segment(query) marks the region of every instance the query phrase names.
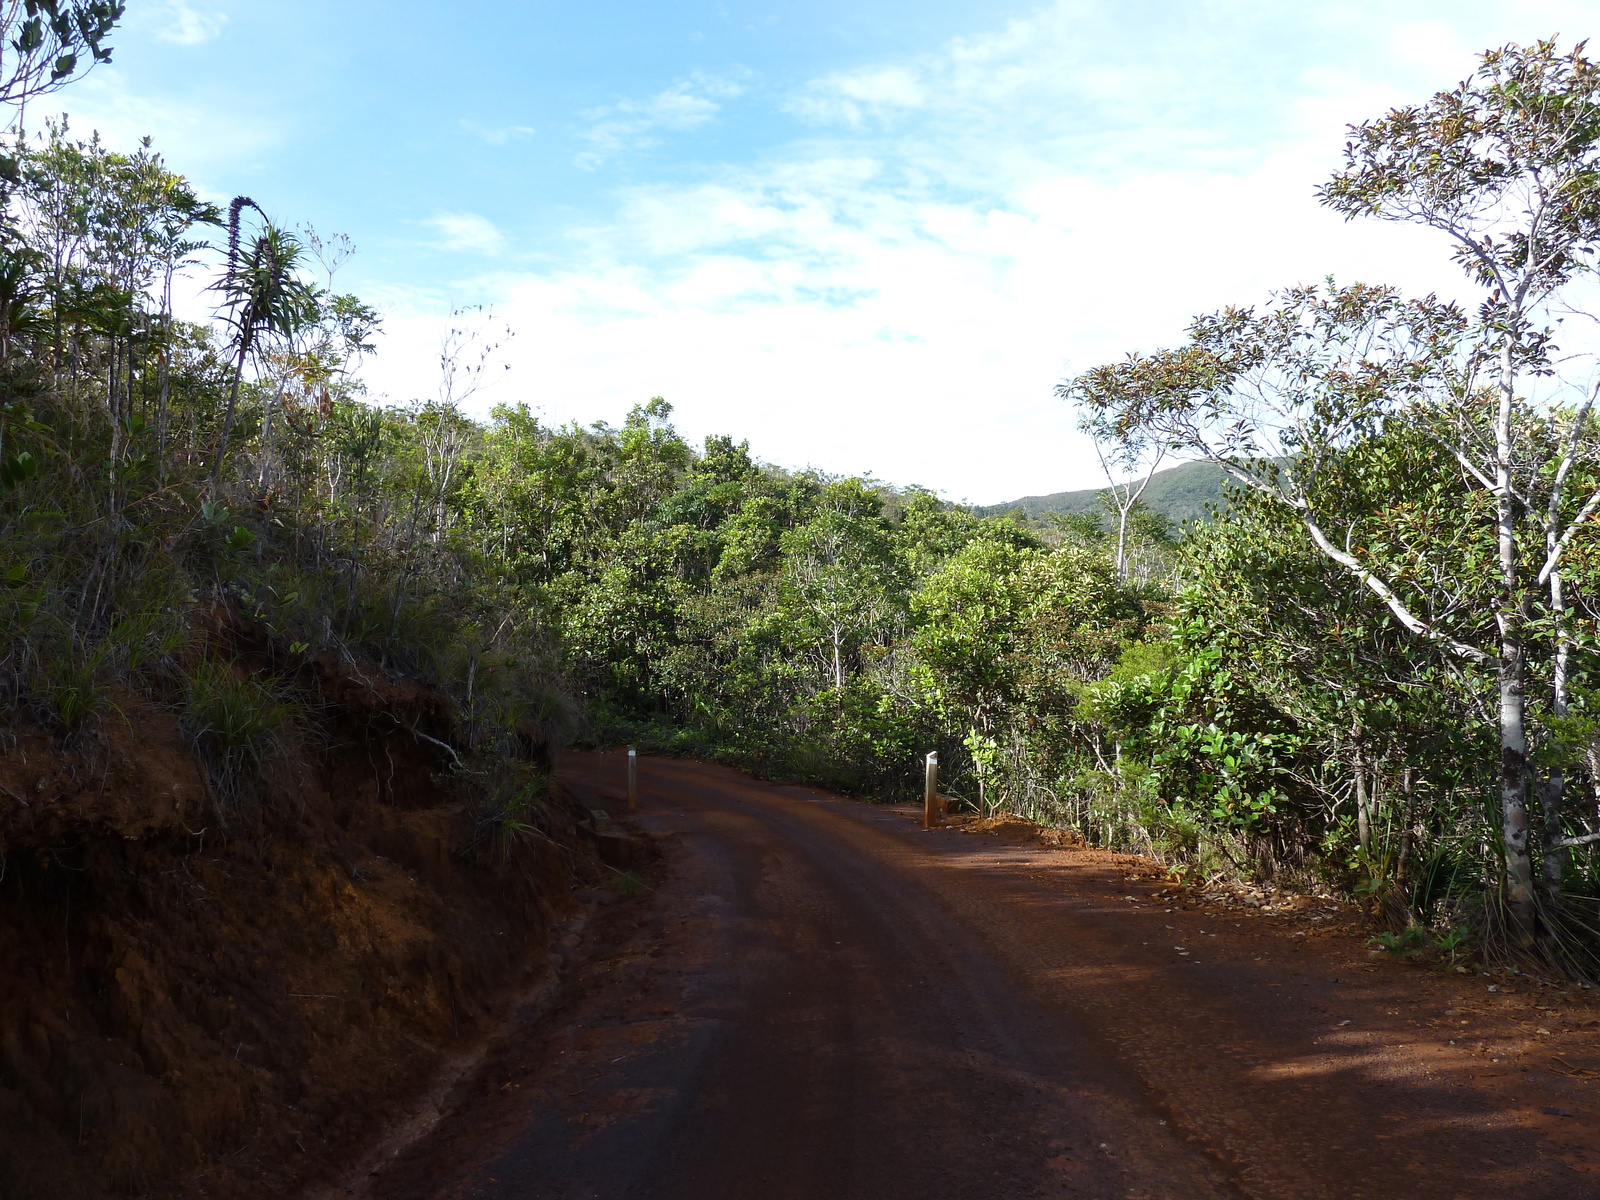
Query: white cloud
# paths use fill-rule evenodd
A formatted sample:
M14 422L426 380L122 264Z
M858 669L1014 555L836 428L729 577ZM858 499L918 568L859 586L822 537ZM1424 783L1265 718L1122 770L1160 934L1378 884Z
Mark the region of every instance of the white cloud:
M1095 462L1051 388L1066 374L1179 340L1191 316L1232 303L1258 303L1276 288L1333 274L1464 296L1468 286L1428 231L1369 222L1346 224L1316 204L1313 187L1336 166L1346 124L1455 83L1473 63L1433 61L1440 33L1423 19L1440 13L1457 46L1486 46L1525 34L1487 3L1464 13L1430 2L1393 15L1375 1L1300 9L1247 0L1169 10L1166 24L1132 40L1111 24L1121 6L1066 3L931 55L831 74L798 90L789 110L821 125L815 136L692 183L634 187L619 193L616 212L569 232L570 256L538 273L498 272L459 283L518 328L510 374L488 403L522 397L543 406L551 420L620 418L631 404L665 394L687 433L735 432L770 462L876 473L985 503L1095 483ZM687 86L597 117L595 144L609 154L668 128L693 128L715 115L715 98ZM437 317L417 308L394 310L388 349L368 373L375 390L401 393L428 370ZM1540 28L1577 8L1545 3Z
M506 238L490 220L477 213L439 213L425 222L441 235L440 245L443 249L488 255L497 253L505 248Z
M574 159L580 167L592 169L625 149L645 149L658 144L657 132L682 132L694 129L712 120L721 109L720 101L740 96L745 90L742 84L731 78L697 73L642 101L624 99L612 104L592 109L583 114L591 123L580 135L591 146Z
M904 66L891 66L834 74L813 82L785 105L786 110L814 124L842 124L857 128L870 115L882 117L904 110L922 108L929 100L926 84L915 70Z
M227 14L209 6L197 6L186 0L167 0L148 11L145 19L147 23L156 23L156 35L163 40L183 45L199 45L217 37L229 20Z
M171 165L187 174L204 194L226 198L234 191L220 179L233 176L240 167L285 141L284 118L203 99L153 98L131 92L123 75L113 66L101 66L52 100L50 107L30 111L30 127L41 127L43 114L59 104L65 111L75 135L98 131L109 147L130 151L147 135Z
M533 127L522 125L487 127L469 120L461 120L461 128L475 135L487 144L501 146L537 135Z
M1205 307L1261 298L1272 286L1316 277L1330 266L1408 268L1422 257L1396 230L1382 229L1369 247L1309 203L1296 172L1275 163L1253 176L1224 182L1181 176L1140 178L1121 185L1065 183L1040 186L1007 211L856 192L834 171L836 186L807 192L794 179L749 177L691 191L637 195L580 266L539 276L501 276L477 281L520 334L508 387L519 384L556 419L620 418L630 404L661 393L678 405L680 422L690 434L736 431L770 461L923 482L984 502L1089 483L1090 459L1049 389L1066 373L1180 336L1188 317ZM1148 236L1177 193L1212 236L1180 247ZM391 323L393 345L429 345L436 336L401 332L431 318L401 315ZM375 383L428 370L427 363L390 360ZM1163 283L1176 262L1185 279Z

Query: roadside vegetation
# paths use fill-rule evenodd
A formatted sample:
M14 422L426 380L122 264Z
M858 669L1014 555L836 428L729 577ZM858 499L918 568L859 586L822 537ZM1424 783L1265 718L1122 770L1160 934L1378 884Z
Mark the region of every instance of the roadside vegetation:
M50 119L17 140L0 165L0 687L10 724L85 747L136 698L176 714L210 780L219 828L236 831L255 819L263 764L315 730L320 697L302 681L312 663L362 663L448 696L450 724L410 733L456 764L480 763L483 845L539 834L527 745L570 736L706 755L883 800L917 795L924 754L938 751L946 790L980 812L1011 811L1206 878L1228 876L1361 894L1396 932L1589 961L1600 910L1600 674L1595 641L1600 493L1589 317L1574 311L1600 245L1600 77L1580 47L1538 43L1491 52L1460 87L1353 129L1345 167L1320 192L1336 212L1428 225L1483 294L1469 309L1364 283L1290 287L1265 305L1199 317L1180 347L1114 364L1062 383L1120 482L1101 509L1030 521L979 515L921 490L762 465L732 437L687 444L661 398L637 406L621 425L552 427L515 401L477 421L463 410L495 362L498 338L489 313L461 312L441 352L442 373L404 407L376 407L362 394L358 367L381 330L376 310L337 286L347 242L269 218L266 200L211 206L147 144L125 153ZM8 45L22 47L36 6L60 43L5 86L14 105L59 85L101 54L119 5L9 5ZM1210 460L1235 482L1214 516L1176 529L1137 494L1146 472L1180 459ZM171 300L180 279L205 279L217 306L210 324L178 320ZM245 665L216 630L248 626L265 656Z
M624 432L550 432L551 445L601 435L619 457L654 456L614 477L650 477L653 495L548 583L569 659L603 733L725 755L759 769L884 797L915 794L923 751L937 749L951 791L982 811L1004 808L1205 876L1234 875L1354 892L1408 944L1431 937L1455 951L1470 937L1493 955L1538 953L1592 970L1600 877L1600 683L1595 655L1597 452L1591 294L1600 227L1600 75L1583 50L1545 42L1490 51L1460 86L1353 128L1344 167L1319 190L1323 203L1348 217L1412 222L1430 228L1482 297L1469 307L1362 283L1288 287L1266 304L1197 317L1184 345L1092 370L1059 386L1097 439L1113 479L1101 513L1056 513L1048 529L953 508L922 492L758 469L728 442L692 454L661 423L663 407L638 409ZM1212 463L1233 481L1223 510L1177 537L1139 495L1143 479L1171 456Z
M334 283L348 243L273 221L247 196L213 207L147 143L122 151L40 113L41 97L109 55L120 3L0 0L0 93L16 122L0 154L0 904L0 1196L287 1195L343 1171L384 1125L400 1120L445 1056L498 1017L502 1000L549 978L552 926L572 915L574 885L607 885L635 848L551 782L548 745L579 719L552 628L481 540L461 536L453 473L482 434L456 411L490 352L483 314L462 313L427 399L395 411L364 404L354 372L379 328L377 313ZM173 296L199 286L214 300L213 321L179 320Z

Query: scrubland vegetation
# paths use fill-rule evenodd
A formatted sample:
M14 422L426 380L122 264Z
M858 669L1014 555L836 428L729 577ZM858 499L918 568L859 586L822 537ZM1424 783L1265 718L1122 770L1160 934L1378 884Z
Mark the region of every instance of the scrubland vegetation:
M1112 461L1135 474L1159 454L1214 461L1236 481L1225 511L1178 530L1126 492L1102 514L1060 514L1046 529L952 505L923 490L762 465L730 436L688 445L661 399L637 406L621 426L550 427L516 401L474 420L463 407L495 360L492 318L464 311L414 404L380 408L363 395L358 368L381 331L378 313L337 286L348 243L270 219L249 197L212 207L149 146L116 152L58 121L19 138L3 164L5 220L0 243L0 683L11 728L90 748L138 702L175 714L208 778L216 828L234 837L261 817L263 765L318 728L319 694L305 679L342 662L435 688L450 701L446 725L410 728L452 771L476 764L480 839L541 833L528 742L571 737L706 755L884 800L915 795L925 752L939 751L947 790L978 810L1011 810L1199 874L1252 877L1361 894L1390 924L1588 962L1600 891L1600 685L1595 654L1597 460L1590 316L1573 312L1600 242L1600 80L1583 52L1541 43L1490 53L1461 87L1353 129L1345 167L1320 193L1337 212L1429 226L1483 296L1469 309L1364 283L1293 287L1262 306L1199 317L1179 348L1111 365L1060 385ZM209 279L216 321L178 321L170 300L178 277ZM261 652L246 663L221 627L247 628ZM70 78L72 63L33 75L34 93Z
M1600 79L1583 50L1538 43L1490 52L1461 86L1352 129L1345 166L1318 194L1346 217L1409 221L1430 229L1482 296L1471 308L1364 283L1290 287L1266 304L1196 318L1184 345L1087 372L1057 388L1132 484L1107 491L1104 514L1062 513L1045 532L952 507L923 492L760 469L726 441L692 454L645 408L621 432L548 431L548 446L609 446L612 480L649 479L636 505L581 505L617 515L539 585L599 735L638 737L884 798L914 793L922 751L939 750L950 789L979 809L999 807L1079 829L1094 842L1151 853L1188 872L1270 877L1358 894L1387 922L1442 937L1591 963L1600 836L1593 515L1600 506L1590 292L1600 227ZM1226 510L1175 535L1137 499L1140 472L1172 454L1212 462L1234 481ZM503 410L485 437L487 450L523 417Z

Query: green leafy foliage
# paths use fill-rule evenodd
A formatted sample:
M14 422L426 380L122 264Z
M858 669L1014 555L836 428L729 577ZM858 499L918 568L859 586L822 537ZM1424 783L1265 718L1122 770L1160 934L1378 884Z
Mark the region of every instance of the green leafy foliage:
M107 40L126 9L121 0L6 0L0 7L0 40L9 45L14 55L0 78L0 104L20 105L31 97L52 91L70 81L83 68L110 61L112 50Z
M499 857L555 828L531 747L565 735L702 754L884 800L920 796L924 755L938 752L943 791L983 815L1005 809L1166 860L1184 877L1276 877L1360 896L1391 929L1432 930L1442 954L1485 942L1496 898L1531 898L1530 843L1542 852L1545 911L1594 915L1600 845L1592 799L1599 776L1600 446L1587 393L1557 388L1560 363L1530 301L1587 268L1599 233L1595 70L1582 55L1539 43L1492 52L1462 88L1359 127L1325 199L1340 212L1425 221L1458 234L1458 258L1494 292L1476 312L1371 284L1305 286L1196 319L1181 346L1091 370L1064 385L1111 466L1136 477L1174 451L1199 459L1141 484L1066 496L1051 521L953 506L924 489L775 468L726 435L691 446L660 396L636 405L621 424L548 426L522 401L475 420L462 407L503 343L483 311L456 312L433 395L393 408L368 403L356 373L381 324L374 308L332 286L345 242L273 222L246 196L219 213L147 145L121 155L56 123L0 167L6 207L0 249L0 683L10 717L89 741L129 693L178 710L228 813L244 813L252 780L315 713L312 667L359 663L446 691L455 709L446 751L478 804L477 837L461 853ZM120 5L0 4L0 22L42 85L102 54ZM174 319L173 279L199 269L209 227L227 228L215 328ZM1553 203L1546 226L1517 227L1525 200ZM1520 703L1520 744L1492 721ZM1379 944L1399 954L1423 937L1406 932ZM1174 527L1215 500L1213 520ZM1516 381L1550 386L1535 403Z

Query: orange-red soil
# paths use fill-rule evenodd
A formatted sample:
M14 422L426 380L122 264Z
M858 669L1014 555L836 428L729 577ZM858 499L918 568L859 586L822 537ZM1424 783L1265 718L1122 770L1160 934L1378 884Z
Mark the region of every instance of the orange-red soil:
M1081 1197L1296 1200L1524 1198L1573 1200L1600 1195L1600 1014L1590 989L1399 963L1369 949L1349 910L1329 902L1261 894L1209 900L1177 892L1146 861L1043 842L1037 832L1011 823L923 832L916 813L854 803L810 789L761 784L727 768L652 759L641 765L642 824L658 836L665 858L647 893L603 913L612 941L582 960L562 1009L508 1026L480 1073L457 1089L433 1134L333 1194L388 1200L578 1197L808 1198ZM570 754L561 768L579 798L613 812L621 804L621 758Z
M287 734L225 829L198 759L171 713L132 699L69 742L25 730L7 735L0 763L0 1197L279 1197L343 1167L428 1082L447 1052L468 1042L508 997L548 969L548 927L571 908L571 881L599 869L573 818L588 816L558 793L551 798L550 827L559 843L520 838L503 854L472 848L476 828L471 800L441 775L450 757L435 741L452 737L448 703L438 694L331 661L316 667L322 707L317 723Z

